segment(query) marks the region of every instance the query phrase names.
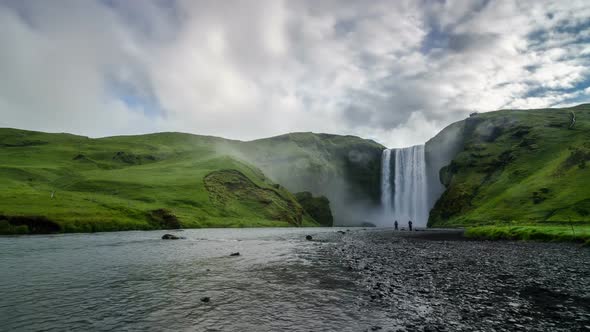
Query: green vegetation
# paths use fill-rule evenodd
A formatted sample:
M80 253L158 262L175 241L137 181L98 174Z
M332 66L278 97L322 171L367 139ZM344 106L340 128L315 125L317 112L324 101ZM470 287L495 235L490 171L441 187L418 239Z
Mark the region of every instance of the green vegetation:
M497 226L470 229L468 234L475 236L510 238L566 238L570 222L576 227L582 228L581 234L590 221L590 167L586 166L590 158L590 105L581 105L575 108L534 110L506 110L475 115L460 123L463 147L449 165L440 170L440 178L446 189L430 213L429 226L441 227L485 225ZM538 227L539 222L564 226ZM575 126L571 126L571 113L575 113ZM576 239L585 239L585 235L577 235ZM519 227L514 225L535 225Z
M487 226L471 227L466 230L465 237L494 240L525 240L548 241L568 241L585 243L585 245L590 245L590 225L544 225L522 226Z
M328 197L331 206L335 224L352 224L366 217L366 211L380 206L380 183L381 155L384 147L374 141L362 139L358 137L308 133L292 133L275 137L247 142L239 145L229 144L225 146L227 153L247 161L259 168L267 175L293 192L307 192Z
M324 196L315 197L309 192L302 192L294 194L300 205L306 210L313 219L317 221L320 225L329 227L333 225L333 218L330 207L330 203L328 199Z
M258 168L220 151L230 147L237 150L245 143L212 137L173 133L164 133L136 136L125 136L96 139L66 134L51 134L13 129L0 129L0 234L63 232L87 232L171 228L271 226L311 226L318 225L303 209L288 190L270 180Z
M380 176L381 154L384 147L374 141L362 139L355 136L345 136L325 134L303 133L292 133L275 137L247 142L239 146L240 152L233 151L233 153L254 164L293 191L309 191L315 193L326 192L329 187L341 182L345 182L358 191L357 195L379 202L380 198Z
M293 197L281 194L278 190L280 187L271 188L260 186L255 183L242 173L236 170L221 170L209 173L204 179L204 183L206 188L209 193L212 204L222 210L229 215L242 216L240 215L254 214L260 219L264 219L282 221L299 226L303 222L304 210Z
M248 142L177 133L165 133L95 139L67 134L51 134L13 129L0 129L0 234L60 232L86 232L170 228L329 225L361 220L365 212L379 206L381 154L384 146L358 137L308 133L296 133ZM489 237L541 238L547 234L561 234L556 229L562 226L586 227L590 220L590 104L573 108L537 110L506 110L476 115L448 127L426 144L429 165L449 164L440 170L439 179L445 190L430 213L429 226L437 227L474 226L496 226L470 230L469 234L489 233ZM450 163L443 160L449 156L455 156ZM548 223L552 228L537 228Z

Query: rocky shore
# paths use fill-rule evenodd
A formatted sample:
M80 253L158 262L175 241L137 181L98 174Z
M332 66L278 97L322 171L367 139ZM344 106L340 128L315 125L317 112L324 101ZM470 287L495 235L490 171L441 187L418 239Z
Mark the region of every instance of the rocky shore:
M465 240L455 231L435 231L401 232L373 230L336 233L323 239L331 245L323 245L321 250L348 271L359 288L365 290L366 296L362 304L368 310L384 311L395 326L372 326L370 330L383 331L590 331L590 250L571 244L543 243L470 241Z

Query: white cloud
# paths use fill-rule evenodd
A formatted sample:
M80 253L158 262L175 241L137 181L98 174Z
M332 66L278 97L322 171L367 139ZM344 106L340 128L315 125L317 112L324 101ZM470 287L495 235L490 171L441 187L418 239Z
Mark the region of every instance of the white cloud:
M590 8L586 1L551 2L547 1L455 1L418 3L414 1L240 1L112 2L63 0L61 4L25 0L0 3L0 125L41 130L75 132L94 136L174 130L249 140L296 130L353 134L371 138L393 147L422 143L446 125L474 110L484 111L512 107L532 108L566 104L570 101L590 100L580 84L589 78L588 47Z

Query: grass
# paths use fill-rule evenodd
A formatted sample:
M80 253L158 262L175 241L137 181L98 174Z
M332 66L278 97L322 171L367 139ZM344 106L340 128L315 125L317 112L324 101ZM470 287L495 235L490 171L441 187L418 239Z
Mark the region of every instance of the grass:
M333 186L337 182L346 182L355 188L357 199L369 199L379 203L380 197L380 169L383 146L371 140L365 140L355 136L347 136L307 133L294 133L248 142L241 146L239 151L232 151L232 155L237 155L262 169L265 173L270 175L278 181L296 192L309 191L315 194L329 194L325 188ZM334 197L328 197L332 201Z
M534 230L526 228L514 230L515 225L537 225L541 223L569 226L570 222L581 227L590 221L590 167L585 166L590 160L590 105L586 104L574 108L533 110L506 110L480 114L463 122L464 148L454 159L451 167L443 170L442 175L448 182L448 187L431 212L429 225L439 227L490 225L490 232L498 227L498 234L509 231L523 237L532 236L542 237L546 232L541 230L528 234ZM574 111L578 120L573 129L568 129L570 111ZM558 234L557 230L548 233Z
M183 228L216 227L261 227L312 226L318 225L301 207L289 191L268 178L256 167L224 152L229 146L238 149L245 143L218 138L177 133L164 133L135 136L124 136L95 139L67 134L52 134L5 128L0 130L0 233L9 234L33 232L34 221L42 217L57 225L60 232L89 232L152 229L166 227L153 217L153 211L164 210L178 220ZM233 195L231 183L221 181L219 194L225 199L223 204L212 204L210 191L205 187L204 177L212 173L224 175L229 169L245 180L238 184L244 193L255 190L259 195L253 201Z
M590 245L590 225L521 225L517 226L487 226L471 227L466 230L465 237L494 240L529 240L555 242L574 242L585 243L585 245Z
M266 174L293 192L307 191L317 196L326 196L330 202L335 224L353 224L365 217L364 211L378 209L380 204L380 181L381 157L383 146L373 141L353 136L306 133L293 133L244 143L236 150L236 145L228 146L228 153L257 166Z

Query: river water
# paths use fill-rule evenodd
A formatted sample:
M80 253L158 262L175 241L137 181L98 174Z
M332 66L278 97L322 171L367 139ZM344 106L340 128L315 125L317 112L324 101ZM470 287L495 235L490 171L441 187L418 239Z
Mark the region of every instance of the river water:
M326 330L357 331L370 329L373 322L388 320L378 312L357 304L363 293L354 284L342 266L318 254L320 247L331 246L329 242L304 240L307 233L320 238L339 229L319 229L272 228L268 229L205 229L176 232L187 239L174 241L160 239L166 231L149 231L10 237L0 237L0 330L10 331L31 330L56 331L74 330L81 331L131 331L135 330L164 331L315 331ZM239 257L229 257L232 252L241 252ZM200 301L204 297L210 297L210 303Z

